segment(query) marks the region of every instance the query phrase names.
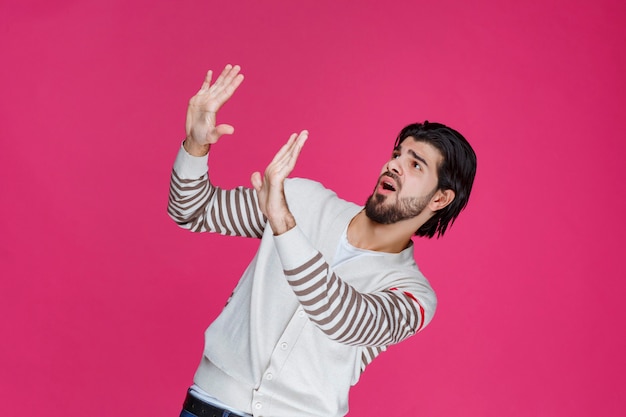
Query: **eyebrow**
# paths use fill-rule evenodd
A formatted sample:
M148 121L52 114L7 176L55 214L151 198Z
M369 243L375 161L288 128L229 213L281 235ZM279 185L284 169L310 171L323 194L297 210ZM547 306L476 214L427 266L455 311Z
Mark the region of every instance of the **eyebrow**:
M419 155L411 149L407 149L409 150L407 152L415 159L416 159L422 163L427 167L429 167L429 166L425 159ZM398 145L395 150L400 151L401 151L402 147L401 145Z

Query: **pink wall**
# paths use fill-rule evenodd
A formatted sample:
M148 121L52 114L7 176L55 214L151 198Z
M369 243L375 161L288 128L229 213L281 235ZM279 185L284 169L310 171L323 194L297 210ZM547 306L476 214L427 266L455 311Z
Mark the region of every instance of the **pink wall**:
M438 292L441 304L433 324L418 336L389 350L368 369L351 397L351 416L623 416L626 412L625 264L626 201L624 182L626 83L626 3L620 0L503 2L498 0L421 2L241 1L4 1L0 5L0 276L0 416L46 411L46 416L176 416L201 352L203 329L218 312L256 245L253 241L187 233L177 228L165 214L170 166L183 136L186 102L198 88L207 69L238 62L247 78L219 119L236 125L237 133L214 149L214 180L224 186L247 184L251 172L262 168L289 133L306 127L312 132L295 174L320 180L348 199L364 201L400 127L426 118L455 126L469 138L479 155L479 170L470 206L442 241L416 241L416 258Z

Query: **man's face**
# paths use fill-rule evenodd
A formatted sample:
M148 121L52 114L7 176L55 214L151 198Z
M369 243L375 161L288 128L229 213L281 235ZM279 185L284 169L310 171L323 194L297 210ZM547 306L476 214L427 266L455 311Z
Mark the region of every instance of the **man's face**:
M438 181L437 174L437 168L442 161L442 155L435 147L425 142L417 141L412 137L407 137L394 151L390 160L383 167L381 174L372 195L368 198L365 208L366 215L372 220L382 224L390 224L416 217L426 208L437 190Z

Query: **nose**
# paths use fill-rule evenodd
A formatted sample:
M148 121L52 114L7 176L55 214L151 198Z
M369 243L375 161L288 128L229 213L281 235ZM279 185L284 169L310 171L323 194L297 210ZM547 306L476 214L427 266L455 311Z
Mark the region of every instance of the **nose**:
M398 158L394 158L390 160L389 161L387 165L387 170L391 172L393 172L399 175L401 175L401 167Z

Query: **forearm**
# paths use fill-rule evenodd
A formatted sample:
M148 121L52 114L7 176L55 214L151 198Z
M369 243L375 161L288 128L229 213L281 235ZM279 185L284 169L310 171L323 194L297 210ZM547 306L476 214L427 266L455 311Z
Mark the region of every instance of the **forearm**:
M277 198L278 203L272 206L267 208L267 218L274 235L280 235L290 230L297 225L294 217L289 208L285 199L284 192L281 187L280 194Z
M258 202L254 190L242 187L231 190L226 190L213 186L209 180L208 173L208 156L196 157L190 154L184 148L179 150L171 176L168 206L168 213L173 220L182 227L197 232L209 231L227 235L236 235L250 237L261 237L264 228L265 220L258 207Z
M361 293L341 279L332 269L318 251L310 245L300 230L296 228L285 235L275 237L277 248L287 280L310 318L328 337L342 343L361 346L384 346L397 343L413 335L423 327L426 321L426 312L412 290L395 288L391 288L373 293Z

